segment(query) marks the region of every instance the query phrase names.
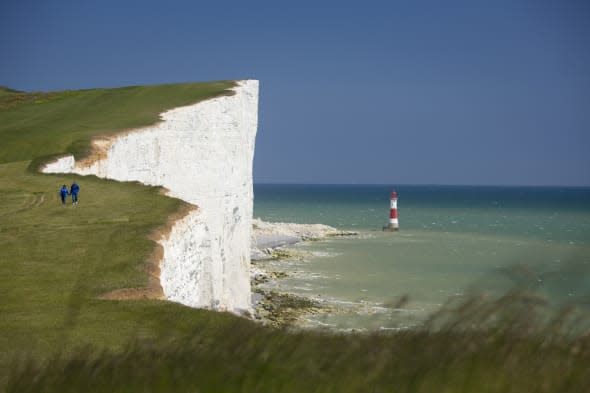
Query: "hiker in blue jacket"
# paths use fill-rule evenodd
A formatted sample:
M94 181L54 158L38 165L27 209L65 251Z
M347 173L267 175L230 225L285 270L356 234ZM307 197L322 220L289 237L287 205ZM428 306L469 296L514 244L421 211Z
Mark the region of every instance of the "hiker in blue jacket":
M68 194L68 190L66 185L64 184L60 190L59 189L59 193L61 197L62 205L65 205L66 203L66 198Z
M78 204L78 195L80 187L79 186L76 182L73 182L70 189L70 193L72 197L72 204Z

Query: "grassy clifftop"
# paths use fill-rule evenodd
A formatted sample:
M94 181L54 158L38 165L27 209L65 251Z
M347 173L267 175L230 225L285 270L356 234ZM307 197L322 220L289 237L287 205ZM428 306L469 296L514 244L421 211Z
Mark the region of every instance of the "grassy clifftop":
M25 93L5 88L0 89L0 298L0 387L14 358L27 353L35 359L45 359L57 351L69 352L74 348L90 344L105 348L116 349L140 337L154 337L204 323L209 324L235 318L192 309L158 300L115 301L99 300L100 295L119 289L141 289L149 285L150 275L146 264L156 244L148 238L155 229L166 224L168 217L181 207L181 201L160 195L159 188L72 175L45 175L27 169L31 162L68 152L79 156L87 152L91 138L158 122L160 113L168 109L231 93L234 82L216 82L39 93ZM80 204L61 206L57 192L62 184L70 185L74 179L81 185Z
M50 156L71 152L78 159L89 152L91 137L98 135L108 135L127 129L149 125L158 121L160 113L168 109L186 105L217 96L232 94L231 88L236 84L230 81L161 85L141 87L137 86L112 89L98 89L41 93L23 93L4 88L0 90L0 163L29 160L38 161Z
M5 97L6 96L14 94L21 93L20 91L9 88L5 86L0 86L0 99Z

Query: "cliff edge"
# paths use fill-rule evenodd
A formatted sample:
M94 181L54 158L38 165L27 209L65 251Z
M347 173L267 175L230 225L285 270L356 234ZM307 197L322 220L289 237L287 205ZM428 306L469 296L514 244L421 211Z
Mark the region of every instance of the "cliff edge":
M190 306L240 312L251 309L250 288L250 248L253 206L252 168L258 117L258 80L239 81L233 95L220 97L167 111L161 114L162 121L157 124L107 138L98 138L93 142L95 155L76 163L73 156L64 156L42 168L44 173L72 173L90 175L122 181L138 181L148 185L158 185L169 189L168 194L199 207L175 222L168 236L159 241L164 250L161 265L160 282L166 299Z

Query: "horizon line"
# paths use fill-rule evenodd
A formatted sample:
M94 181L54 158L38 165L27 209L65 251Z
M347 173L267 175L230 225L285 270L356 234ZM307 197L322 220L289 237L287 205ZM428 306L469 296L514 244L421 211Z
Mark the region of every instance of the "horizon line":
M543 184L463 184L429 183L342 183L330 182L326 183L308 182L284 181L275 182L271 181L258 181L254 180L253 185L289 185L320 186L326 185L341 186L390 186L394 187L399 186L425 186L448 187L503 187L508 188L512 187L517 188L535 187L544 188L590 188L590 185L565 185Z

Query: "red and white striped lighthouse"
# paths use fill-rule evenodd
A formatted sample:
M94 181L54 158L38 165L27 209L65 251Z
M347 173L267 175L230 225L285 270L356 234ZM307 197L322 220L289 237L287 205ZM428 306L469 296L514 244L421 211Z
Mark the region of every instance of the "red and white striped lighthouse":
M383 227L384 232L385 231L398 231L399 229L398 215L397 208L397 193L395 190L391 193L390 204L389 224L387 227Z

